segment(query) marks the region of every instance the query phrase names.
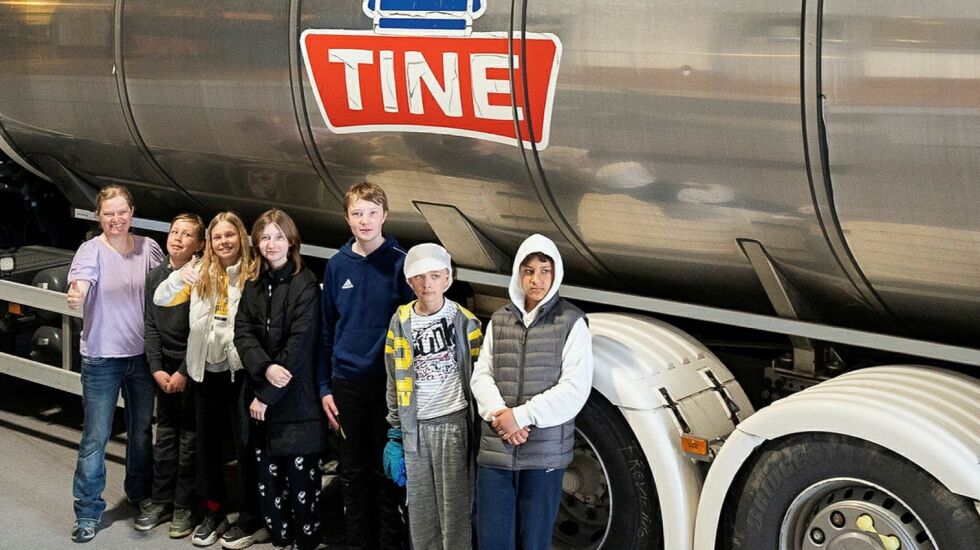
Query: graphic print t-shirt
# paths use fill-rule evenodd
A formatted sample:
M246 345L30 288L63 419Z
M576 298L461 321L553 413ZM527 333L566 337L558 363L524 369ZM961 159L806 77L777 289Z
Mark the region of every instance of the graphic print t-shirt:
M214 315L207 342L206 371L211 372L222 372L230 369L227 360L227 336L233 333L233 321L228 318L228 290L229 278L227 272L222 274L218 288L221 291L215 302Z
M416 385L417 418L421 420L431 419L464 409L467 405L456 357L454 326L455 316L459 313L455 302L446 299L444 306L437 312L428 316L421 316L412 309L411 322L413 341L413 355Z

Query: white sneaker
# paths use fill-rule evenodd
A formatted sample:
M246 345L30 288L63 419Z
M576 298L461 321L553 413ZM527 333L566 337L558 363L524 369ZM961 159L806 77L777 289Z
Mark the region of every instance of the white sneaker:
M268 541L271 537L268 531L264 528L260 528L255 531L250 533L235 525L221 537L221 544L222 548L233 550L238 550L246 548L254 544Z

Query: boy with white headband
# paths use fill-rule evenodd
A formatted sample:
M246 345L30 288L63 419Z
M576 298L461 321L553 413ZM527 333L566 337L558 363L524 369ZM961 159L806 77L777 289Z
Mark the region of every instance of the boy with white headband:
M392 426L384 453L385 474L400 484L407 484L411 541L415 550L448 550L471 547L472 470L474 409L471 405L470 376L483 339L480 322L470 311L443 296L452 281L451 257L443 247L428 242L408 250L403 272L417 299L399 308L391 320L385 347L387 386L388 421Z

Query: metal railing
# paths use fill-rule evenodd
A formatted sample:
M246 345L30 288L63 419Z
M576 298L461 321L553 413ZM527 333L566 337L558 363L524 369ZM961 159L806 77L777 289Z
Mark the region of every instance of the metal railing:
M73 339L71 318L82 318L82 312L69 309L66 302L66 294L6 280L0 280L0 299L39 310L53 312L61 315L61 331L62 343L61 368L0 351L0 374L6 374L80 395L82 392L80 374L71 369L73 361Z

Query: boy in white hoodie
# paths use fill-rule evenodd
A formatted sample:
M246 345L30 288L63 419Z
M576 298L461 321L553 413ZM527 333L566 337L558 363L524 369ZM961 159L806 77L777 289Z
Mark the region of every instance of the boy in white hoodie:
M563 265L557 246L545 236L534 234L522 243L516 256L509 290L511 302L493 314L487 328L483 347L473 372L471 389L483 422L477 472L477 537L481 547L504 550L519 548L526 550L548 549L562 491L561 486L565 467L571 462L574 442L574 418L583 407L590 393L593 367L591 339L584 312L557 295L563 276Z

